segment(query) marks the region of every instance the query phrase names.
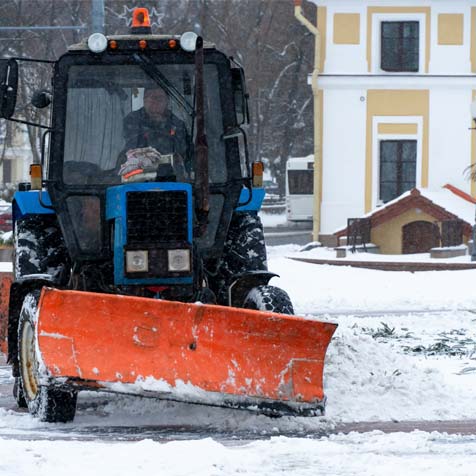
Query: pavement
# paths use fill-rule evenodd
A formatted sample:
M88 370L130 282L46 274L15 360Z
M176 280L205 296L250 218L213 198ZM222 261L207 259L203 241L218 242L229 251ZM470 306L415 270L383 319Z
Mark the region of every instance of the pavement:
M268 246L273 246L291 244L304 245L313 241L312 236L312 229L309 224L300 227L296 226L264 227L264 233L265 241Z

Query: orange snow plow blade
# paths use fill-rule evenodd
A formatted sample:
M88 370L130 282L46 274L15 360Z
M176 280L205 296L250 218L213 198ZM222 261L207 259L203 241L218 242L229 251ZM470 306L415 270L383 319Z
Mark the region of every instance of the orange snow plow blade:
M337 325L288 315L211 305L189 304L144 298L73 291L62 291L44 288L39 302L38 345L42 360L51 379L60 382L66 378L68 384L83 388L91 388L116 392L158 396L167 399L221 406L248 407L270 414L315 414L324 408L323 369L326 350Z

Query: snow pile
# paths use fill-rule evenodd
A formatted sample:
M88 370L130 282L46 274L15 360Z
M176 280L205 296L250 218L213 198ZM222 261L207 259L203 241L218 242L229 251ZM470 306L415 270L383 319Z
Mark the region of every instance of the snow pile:
M325 388L328 399L327 416L330 420L351 421L430 420L442 420L471 418L476 420L476 408L473 403L476 397L476 389L470 386L458 386L446 381L443 373L428 362L424 363L415 358L403 354L390 344L381 342L367 335L362 334L362 329L355 327L348 327L344 324L339 327L328 350L325 369Z

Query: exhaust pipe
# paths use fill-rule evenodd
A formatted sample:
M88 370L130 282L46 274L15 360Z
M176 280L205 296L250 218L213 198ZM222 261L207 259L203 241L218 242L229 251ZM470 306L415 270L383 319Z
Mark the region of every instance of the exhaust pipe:
M195 150L197 167L196 186L196 199L197 235L201 236L205 233L208 222L209 206L209 185L208 162L208 146L205 128L204 105L204 64L203 39L200 35L196 41L195 61L196 77L196 117L197 131L195 145Z

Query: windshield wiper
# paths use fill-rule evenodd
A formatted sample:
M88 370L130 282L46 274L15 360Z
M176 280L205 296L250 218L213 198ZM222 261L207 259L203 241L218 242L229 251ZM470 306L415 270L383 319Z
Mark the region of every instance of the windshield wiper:
M174 85L163 75L152 61L147 57L136 53L132 56L135 61L145 72L149 77L153 80L170 96L182 107L187 114L193 118L195 114L194 108L190 105L186 99Z

